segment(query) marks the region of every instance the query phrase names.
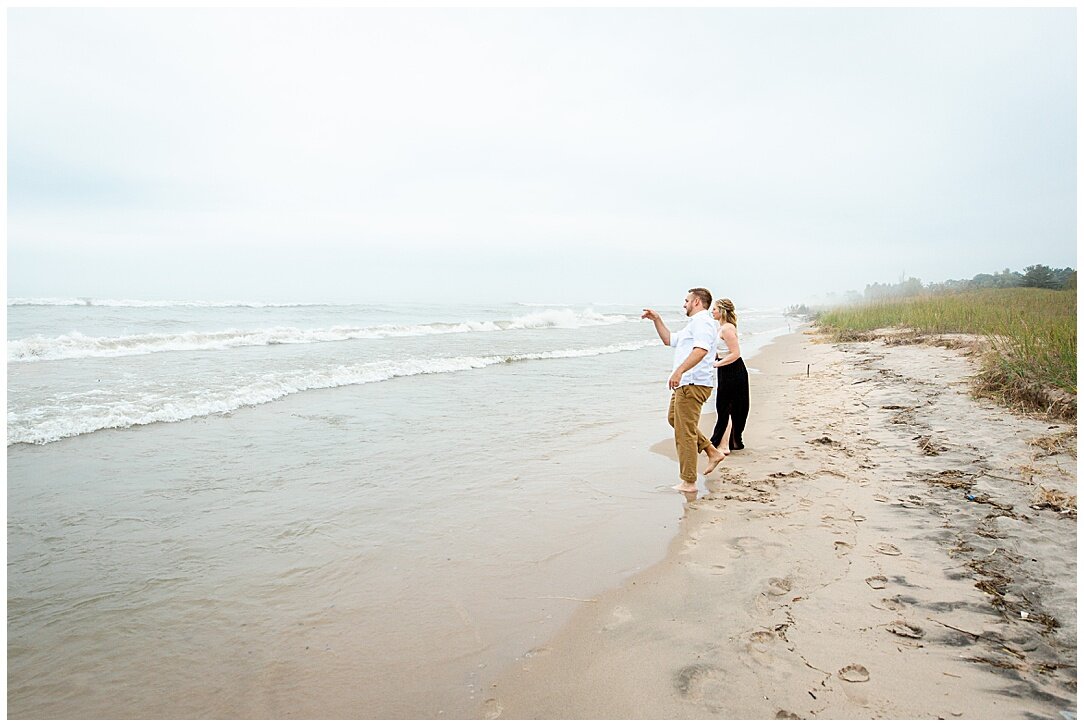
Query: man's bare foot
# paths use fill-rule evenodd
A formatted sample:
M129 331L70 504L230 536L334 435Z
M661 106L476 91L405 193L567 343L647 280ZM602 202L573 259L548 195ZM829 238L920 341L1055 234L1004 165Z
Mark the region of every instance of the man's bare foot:
M714 454L709 454L708 459L708 465L702 474L706 475L711 473L725 458L730 453L716 449Z
M687 493L691 492L693 493L697 492L697 488L695 483L684 482L680 485L675 485L673 488L674 490Z

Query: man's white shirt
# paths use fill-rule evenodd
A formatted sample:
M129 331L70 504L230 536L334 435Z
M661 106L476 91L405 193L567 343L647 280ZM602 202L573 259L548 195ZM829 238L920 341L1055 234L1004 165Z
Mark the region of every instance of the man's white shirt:
M695 347L705 349L708 353L696 366L682 376L679 386L691 384L714 387L716 350L718 338L718 328L710 313L704 310L698 312L691 317L688 324L680 331L671 336L670 346L675 349L672 371L676 370L688 357Z

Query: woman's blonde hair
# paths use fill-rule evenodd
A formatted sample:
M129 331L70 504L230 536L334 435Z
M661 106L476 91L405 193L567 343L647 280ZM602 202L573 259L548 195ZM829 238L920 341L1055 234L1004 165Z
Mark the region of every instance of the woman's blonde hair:
M714 306L720 311L722 322L730 323L736 326L737 322L737 318L733 302L729 299L724 298L716 301Z

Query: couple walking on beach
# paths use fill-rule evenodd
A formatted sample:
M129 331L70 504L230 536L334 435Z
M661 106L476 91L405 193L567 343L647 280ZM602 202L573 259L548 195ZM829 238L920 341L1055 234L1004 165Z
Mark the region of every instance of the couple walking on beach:
M742 436L749 408L748 373L741 358L736 329L736 317L733 303L728 299L721 299L712 306L712 294L705 288L689 289L683 305L689 323L676 334L672 333L655 310L645 308L642 317L652 321L662 342L674 349L674 366L668 385L672 392L667 420L674 430L682 484L675 487L678 491L695 493L697 477L696 463L699 452L706 452L709 463L703 474L710 474L731 451L743 449ZM702 407L711 394L716 367L719 380L717 399L718 420L710 440L699 431L699 421Z

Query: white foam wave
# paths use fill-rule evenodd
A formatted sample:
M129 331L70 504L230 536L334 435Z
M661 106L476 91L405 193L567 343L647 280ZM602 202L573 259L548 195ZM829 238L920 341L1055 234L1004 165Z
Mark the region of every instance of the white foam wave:
M786 333L793 331L790 325L770 329L761 331L750 331L745 335L754 336L766 336L770 338L774 338Z
M571 307L571 304L563 303L546 303L524 302L519 302L515 304L522 307L541 308L560 308Z
M8 341L8 362L28 362L103 357L119 357L178 351L222 350L239 347L284 344L307 344L353 340L479 332L493 332L541 328L578 328L623 323L633 319L620 315L600 315L588 309L579 313L567 309L536 312L510 320L454 323L431 323L412 325L386 325L365 327L341 326L319 329L301 329L290 327L267 328L247 331L235 329L211 332L188 332L172 334L143 334L115 337L91 337L77 332L55 337L36 336Z
M80 306L142 308L170 307L223 308L241 307L246 308L260 308L326 306L332 304L320 303L281 303L238 301L168 300L105 299L87 298L33 298L17 297L8 299L8 306Z
M103 391L87 392L82 404L74 403L71 396L25 413L8 412L8 445L20 443L43 444L104 429L126 428L153 423L176 422L202 416L227 413L240 408L265 404L302 391L380 382L395 378L438 373L451 373L522 361L590 357L637 350L660 344L657 339L595 348L562 350L502 356L393 360L348 366L344 365L317 371L296 371L265 375L259 379L222 391L194 390L180 395L149 392L127 400L109 401L99 396Z

